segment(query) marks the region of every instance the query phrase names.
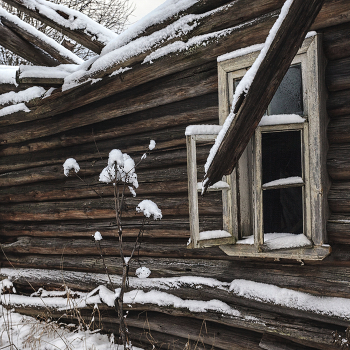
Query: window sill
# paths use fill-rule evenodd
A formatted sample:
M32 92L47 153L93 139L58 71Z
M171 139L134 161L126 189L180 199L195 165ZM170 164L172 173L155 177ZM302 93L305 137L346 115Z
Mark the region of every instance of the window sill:
M279 250L258 252L254 245L238 244L233 245L219 245L220 249L225 252L228 256L245 257L271 258L280 259L278 258L301 260L322 260L326 257L331 253L331 249L330 245L314 246L311 248L307 248L283 249Z

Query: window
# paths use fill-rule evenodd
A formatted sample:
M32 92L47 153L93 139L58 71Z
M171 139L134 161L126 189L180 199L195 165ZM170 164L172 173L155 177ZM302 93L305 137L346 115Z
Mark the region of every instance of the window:
M326 244L326 229L328 177L325 169L326 143L326 124L323 70L322 39L320 35L315 35L306 39L288 71L233 173L212 189L222 191L223 203L223 230L199 233L198 222L197 176L194 172L196 142L203 140L214 140L218 130L205 127L187 128L188 163L191 234L191 247L199 247L217 245L228 255L302 259L323 259L331 250ZM256 58L259 52L255 51L240 57L235 53L229 54L218 60L219 92L219 123L223 123L229 112L235 87Z

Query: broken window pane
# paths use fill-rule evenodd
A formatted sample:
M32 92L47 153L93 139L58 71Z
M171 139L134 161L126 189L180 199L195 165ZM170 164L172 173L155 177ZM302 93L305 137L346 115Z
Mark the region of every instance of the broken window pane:
M302 177L301 146L301 131L295 131L262 133L262 184L275 180L296 176Z
M285 188L263 191L263 217L264 233L291 233L298 234L303 233L303 200L302 187L288 187L290 188Z

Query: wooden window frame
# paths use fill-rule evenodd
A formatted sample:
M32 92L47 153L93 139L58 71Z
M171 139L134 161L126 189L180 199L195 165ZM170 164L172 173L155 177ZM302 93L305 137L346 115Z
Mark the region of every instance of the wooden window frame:
M324 75L325 61L322 50L322 37L319 33L305 39L291 65L301 63L302 75L304 114L306 118L304 123L267 126L258 126L254 136L240 159L237 167L226 179L230 189L223 191L223 204L224 230L230 232L234 243L241 238L241 232L249 232L254 235L254 245L240 244L225 244L218 241L208 242L207 246L219 244L221 249L228 255L233 256L321 260L330 253L331 249L326 243L326 223L328 215L327 196L329 182L326 167L327 138L326 133L327 120L326 109L326 90L324 84ZM267 250L263 243L261 168L260 164L261 158L256 154L261 154L260 143L259 139L263 131L301 130L303 143L304 199L304 233L313 243L313 247L273 250ZM245 55L218 62L219 98L219 124L223 124L230 111L230 101L233 95L233 80L242 77L258 56L259 50ZM191 240L196 242L199 232L198 226L193 228L198 217L198 196L189 188ZM192 150L188 154L188 170L195 164L195 143L204 135L192 135L187 137L187 146ZM190 244L192 248L201 247L201 244ZM254 170L249 169L252 163ZM211 134L212 140L216 136ZM190 185L190 171L189 173L189 187ZM197 204L197 213L195 208Z

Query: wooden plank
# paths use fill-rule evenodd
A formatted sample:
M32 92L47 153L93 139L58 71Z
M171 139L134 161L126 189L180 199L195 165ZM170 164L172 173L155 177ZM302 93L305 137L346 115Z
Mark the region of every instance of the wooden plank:
M306 3L302 0L294 0L290 7L289 12L278 31L265 57L260 65L253 81L241 105L237 107L236 115L225 135L214 158L211 163L205 177L206 182L205 186L206 188L221 179L223 175L228 175L232 172L253 134L290 65L312 23L322 7L323 0L316 0ZM229 163L226 159L230 159Z
M205 319L207 321L230 327L238 328L259 333L268 332L275 335L285 337L293 341L316 347L317 349L326 350L339 349L333 343L332 330L334 329L331 324L312 321L301 318L290 318L275 312L256 310L235 305L231 305L234 315L229 315L225 313L212 311L200 312L192 312L185 308L175 308L168 306L160 306L152 304L145 304L141 305L135 304L130 304L125 306L126 310L136 311L133 314L139 315L137 319L140 325L148 324L144 320L140 320L141 315L146 318L149 312L155 312L178 317L184 317L201 320ZM112 317L110 321L115 320L115 313ZM37 313L41 308L36 308ZM100 307L102 311L106 308ZM22 308L15 311L24 310ZM346 327L341 327L342 331Z
M320 296L339 297L348 298L348 290L350 283L349 246L344 246L335 247L331 256L322 262L317 261L311 262L305 261L303 265L299 262L290 260L260 259L247 258L243 259L225 256L218 248L188 250L184 247L185 255L181 258L136 256L134 261L130 265L130 277L136 277L135 270L141 266L147 266L152 272L150 278L192 276L211 278L230 283L235 279L247 279L254 282L271 284L283 288L287 288ZM84 290L91 290L100 284L108 283L107 278L104 274L104 269L102 261L98 255L70 255L66 252L63 254L36 255L30 254L18 254L6 253L6 257L2 256L1 262L4 269L0 271L6 278L11 275L16 282L16 286L22 290L28 287L27 279L37 288L48 284L57 288L61 287L63 277L68 286ZM122 274L122 267L118 255L104 257L110 274ZM26 268L18 278L19 270L4 268L7 267ZM95 232L87 227L87 237ZM68 238L60 242L71 242ZM103 237L106 230L101 230ZM157 244L152 246L156 251Z
M200 67L197 75L193 70L189 71L185 71L169 78L165 78L156 84L146 84L139 87L130 92L126 92L121 95L112 97L95 103L94 105L87 106L75 111L74 118L69 114L65 114L40 120L33 121L29 124L26 124L26 129L19 133L18 125L11 125L0 128L0 143L5 144L10 144L25 141L66 131L75 128L141 111L176 102L216 92L217 88L216 67L216 63L210 63L211 69L207 70L208 66ZM14 124L21 121L13 114L7 118L1 118L4 122L2 125L7 122L13 123L12 117L15 119ZM22 121L26 119L31 112L28 112Z
M350 158L349 156L350 144L346 143L342 144L335 144L330 146L329 151L327 155L327 169L330 176L333 180L340 181L345 181L350 180Z
M350 141L350 115L344 115L346 116L335 117L337 118L332 118L329 123L327 130L328 139L331 144L334 143L349 143Z
M324 45L324 49L327 59L331 61L341 59L350 56L350 45L347 39L350 35L350 22L328 28L323 31Z
M49 41L51 38L48 38L49 40L45 41L38 36L33 35L33 33L27 31L22 27L18 26L16 23L11 21L9 17L1 17L1 23L11 30L16 33L22 38L28 42L39 48L45 52L60 63L65 64L76 64L82 61L76 56L77 60L73 60L72 58L67 55L61 53L67 50L62 45L62 51L58 50L55 46L50 45ZM57 42L57 46L59 45Z
M105 44L99 41L96 36L96 33L93 33L86 29L85 30L79 29L72 29L68 28L58 21L52 20L44 11L40 11L34 6L26 6L26 2L22 0L5 0L6 3L14 7L20 11L26 14L55 29L79 43L84 46L97 53L100 53ZM68 19L70 15L69 11L66 13L61 7L60 11L56 10L56 16L64 21Z
M289 340L277 336L264 333L264 334L259 344L260 349L271 350L310 350L315 349L308 346L304 346L300 344L295 343Z
M0 205L0 219L3 221L26 221L30 220L37 221L42 221L98 219L112 219L116 216L113 210L114 197L107 198L51 202L39 202L29 204L25 203ZM130 197L125 200L126 206L123 216L127 218L136 216L142 218L141 214L136 215L135 208L142 199L149 199L154 201L161 209L164 216L169 215L173 216L177 215L188 216L188 203L187 192L181 196L164 197L162 196ZM201 215L219 215L222 213L221 200L221 194L214 193L199 202L199 211Z
M139 164L137 168L139 170L143 169L160 168L186 164L185 137L184 139L185 127L184 125L153 132L138 134L138 138L131 138L128 136L105 140L62 148L56 149L54 157L51 150L48 150L15 156L2 157L0 160L0 173L9 173L3 176L2 184L3 183L10 179L10 171L14 178L25 178L28 174L40 180L40 173L45 181L46 174L50 178L62 179L63 170L62 166L65 160L73 156L79 162L81 170L80 174L85 176L98 175L106 165L109 152L113 149L117 148L127 152L137 163L146 151L149 156ZM209 151L208 145L199 147L199 165L203 164ZM149 152L148 147L150 139L156 140L156 147L154 151ZM11 185L11 181L7 181L7 185ZM12 183L16 183L14 179Z
M149 132L163 129L171 125L174 127L180 125L186 126L190 124L205 123L211 124L217 122L218 107L217 98L217 92L184 100L125 116L96 123L57 134L35 141L31 141L18 145L3 145L0 150L1 157L12 155L18 155L48 149L53 149L83 144L122 136L133 135L137 129L141 132ZM18 125L18 130L21 131L24 125Z
M318 246L302 248L292 249L287 249L273 250L269 251L262 246L262 251L258 251L254 245L240 244L234 245L221 245L220 247L228 256L247 257L274 258L282 258L302 260L322 260L326 258L331 252L331 246Z
M0 26L0 44L5 48L34 64L38 65L49 66L56 66L60 63L55 59L32 44L28 42L21 37L6 26L1 23Z
M345 90L350 88L350 57L346 57L344 58L329 62L327 66L326 73L326 79L327 87L329 91L334 91Z
M342 90L330 93L327 102L327 110L330 117L337 117L346 115L350 115L350 90L348 89L342 91Z

